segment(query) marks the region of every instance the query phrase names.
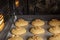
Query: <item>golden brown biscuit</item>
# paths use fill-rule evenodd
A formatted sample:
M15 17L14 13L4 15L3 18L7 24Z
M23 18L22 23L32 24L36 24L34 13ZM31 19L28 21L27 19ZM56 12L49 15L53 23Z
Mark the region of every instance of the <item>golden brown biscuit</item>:
M43 26L45 23L43 20L37 19L33 21L32 24L34 27L37 26L35 27L39 26Z
M27 26L28 25L28 21L27 21L23 19L17 19L19 20L15 22L15 26L19 27L23 26Z
M9 40L23 40L23 38L19 36L15 36L8 39Z
M29 40L43 40L43 38L38 36L33 36L29 38L27 39Z
M60 33L60 27L56 26L58 27L53 27L49 29L50 32L55 35Z
M43 28L39 27L34 27L32 28L31 28L30 32L34 34L44 34L45 32L45 30Z
M55 35L49 38L49 40L60 40L60 34L56 34L58 35Z
M13 35L21 35L26 33L26 29L21 27L17 28L16 26L16 29L12 29L12 31L11 31Z
M54 19L52 19L49 23L50 26L60 26L60 20Z

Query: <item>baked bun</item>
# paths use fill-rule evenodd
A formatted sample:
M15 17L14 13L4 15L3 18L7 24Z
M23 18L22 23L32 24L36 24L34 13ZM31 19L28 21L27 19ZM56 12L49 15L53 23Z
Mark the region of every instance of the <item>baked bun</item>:
M37 26L35 27L39 26L43 26L45 23L43 20L37 19L33 21L32 24L34 27Z
M37 34L44 34L45 32L45 30L43 28L39 27L32 27L30 31L32 33L36 35Z
M49 40L60 40L60 34L56 34L58 35L55 35L49 38Z
M60 26L60 20L54 19L52 19L49 23L49 25L53 27L56 26Z
M43 38L38 36L31 36L33 37L29 37L28 40L43 40Z
M28 25L28 21L27 21L23 19L19 19L15 22L15 26L18 27L27 26Z
M13 28L12 31L11 31L13 35L21 35L26 33L26 29L21 27L18 28L17 26L14 30Z
M23 40L23 38L19 36L15 36L8 39L9 40Z
M58 27L53 27L49 29L49 32L55 35L60 33L60 27L56 26Z

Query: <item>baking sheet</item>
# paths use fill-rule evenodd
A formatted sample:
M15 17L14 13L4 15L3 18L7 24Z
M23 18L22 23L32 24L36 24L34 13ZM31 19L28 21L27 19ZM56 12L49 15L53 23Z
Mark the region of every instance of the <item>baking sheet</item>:
M43 37L44 40L48 40L48 39L52 34L48 32L48 30L50 26L48 24L49 20L54 19L60 19L60 15L56 16L57 15L15 15L15 18L14 16L13 21L15 22L17 19L22 18L28 21L29 21L30 24L29 25L26 29L27 31L28 32L23 35L20 36L23 37L24 40L25 40L29 39L27 38L34 35L30 32L29 33L30 29L31 28L32 28L31 22L33 22L31 21L38 18L41 19L45 21L45 24L43 28L44 28L46 32L44 33L46 34L41 35L37 35ZM11 24L11 29L7 35L6 40L8 40L9 36L10 38L12 34L11 35L11 31L15 26L13 22L12 26Z
M0 40L5 40L6 36L7 35L9 30L10 30L12 24L12 20L10 19L6 22L5 23L5 27L4 28L0 33Z

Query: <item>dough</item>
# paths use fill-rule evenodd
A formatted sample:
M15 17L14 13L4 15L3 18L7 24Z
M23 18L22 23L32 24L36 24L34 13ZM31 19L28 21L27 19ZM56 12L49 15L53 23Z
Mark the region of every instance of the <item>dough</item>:
M43 28L39 27L32 27L30 31L31 33L36 34L44 34L45 32L45 30Z
M33 36L29 38L27 39L29 40L43 40L43 38L38 36Z
M18 28L17 26L16 29L12 29L12 31L11 31L13 35L21 35L26 33L26 29L21 27Z
M9 40L23 40L23 38L19 36L15 36L8 39Z
M27 26L28 25L28 21L27 21L23 19L19 19L15 22L15 26L19 27L23 26Z
M39 26L43 26L45 23L43 20L37 19L33 21L32 24L34 27L37 26L35 27Z
M55 35L49 38L49 40L60 40L60 34L56 34L58 35Z
M49 29L50 32L55 35L60 33L60 27L56 26L58 27L53 27Z
M49 23L50 26L60 26L60 20L54 19L52 19Z

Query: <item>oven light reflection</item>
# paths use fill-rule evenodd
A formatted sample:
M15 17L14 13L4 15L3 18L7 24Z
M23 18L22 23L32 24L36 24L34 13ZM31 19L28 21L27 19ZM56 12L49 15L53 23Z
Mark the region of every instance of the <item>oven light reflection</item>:
M18 7L19 7L19 0L15 0L15 6Z

